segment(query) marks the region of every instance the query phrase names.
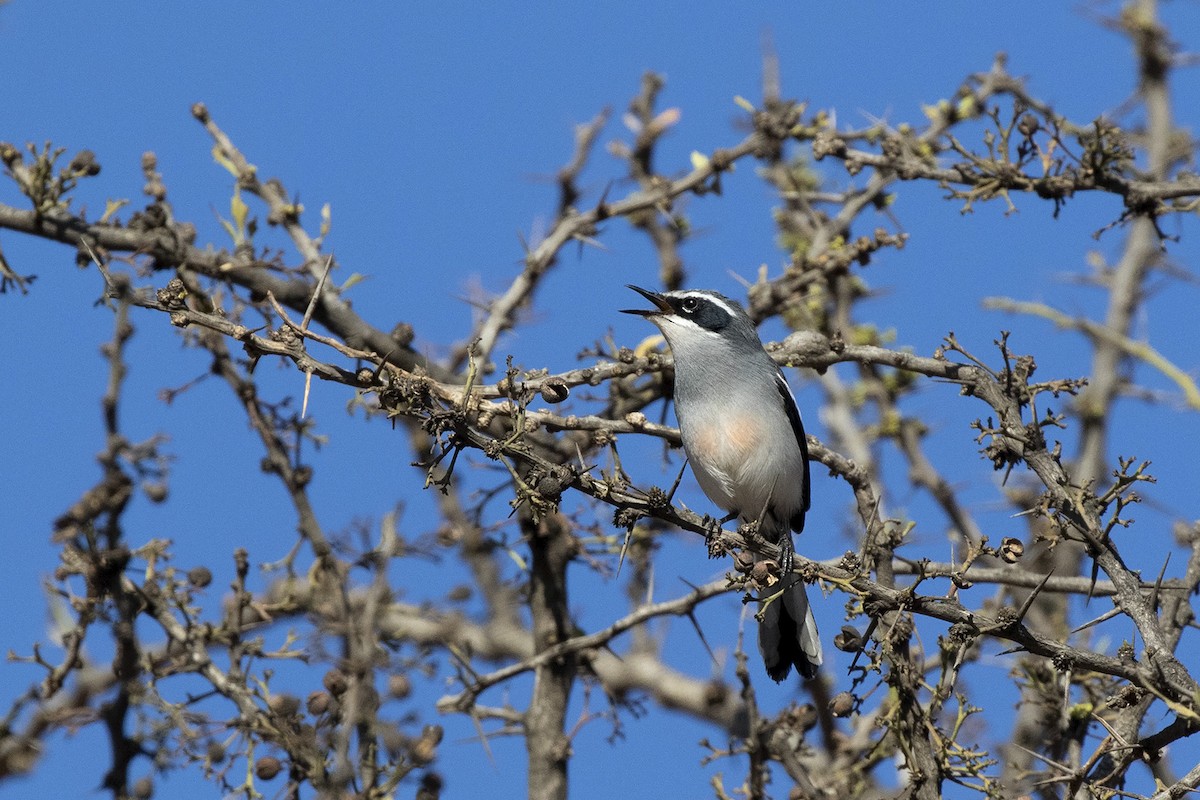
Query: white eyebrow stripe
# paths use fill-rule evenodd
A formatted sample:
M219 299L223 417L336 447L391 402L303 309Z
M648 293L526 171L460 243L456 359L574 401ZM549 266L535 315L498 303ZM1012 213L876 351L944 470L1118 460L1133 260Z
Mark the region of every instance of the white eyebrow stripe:
M684 291L672 292L671 295L679 298L692 297L705 300L719 307L732 317L737 317L737 311L729 304L722 299L710 293L701 291L688 291Z

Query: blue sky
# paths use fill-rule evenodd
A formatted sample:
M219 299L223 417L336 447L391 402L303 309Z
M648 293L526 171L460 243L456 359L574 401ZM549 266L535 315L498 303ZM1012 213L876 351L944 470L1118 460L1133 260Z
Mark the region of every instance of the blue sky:
M437 357L470 328L472 287L500 291L520 269L522 238L533 238L551 222L557 196L551 177L572 152L572 127L610 105L615 112L600 141L628 136L619 119L646 69L667 76L660 106L680 108L681 121L663 143L657 162L667 173L687 170L689 152L731 145L743 137L735 95L758 100L764 36L779 53L784 94L836 112L844 123L923 121L920 106L950 96L968 73L987 70L999 50L1035 93L1078 121L1117 107L1134 90L1129 43L1099 22L1114 4L827 3L555 4L105 3L13 0L0 7L0 73L6 76L0 140L95 150L104 171L76 194L97 217L109 197L141 199L140 154L155 151L178 218L197 222L201 240L227 244L215 214L228 215L229 175L210 158L211 143L188 109L200 100L264 176L277 176L304 202L312 231L324 202L332 207L331 247L345 270L369 276L349 294L358 312L384 330L403 320L415 326L418 346ZM95 270L78 271L68 250L0 232L4 254L18 272L39 274L30 296L0 295L0 356L9 373L0 387L0 416L7 430L0 456L0 483L7 497L0 527L11 552L0 564L6 648L25 654L46 631L43 582L57 562L47 538L54 518L99 475L92 456L103 446L98 401L106 368L96 349L111 333L112 315L94 303L102 288ZM1076 198L1056 222L1044 206L1022 197L1013 216L996 203L964 216L932 187L900 186L895 212L911 236L909 247L876 260L865 276L881 294L869 307L902 345L930 354L949 329L982 354L1001 327L1019 328L1045 375L1081 375L1083 350L1070 334L980 310L979 298L999 294L1054 303L1068 312L1099 314L1101 295L1063 279L1086 272L1087 251L1115 260L1122 232L1090 236L1120 212L1110 198ZM182 349L163 318L138 313L123 420L132 439L169 431L175 461L171 503L130 510L136 536L172 538L178 565L228 564L234 546L248 546L256 563L278 559L293 542L293 520L280 488L258 472L259 450L225 388L209 380L168 406L156 394L205 373L205 358ZM615 222L603 232L604 250L568 251L544 287L533 323L499 345L525 367L570 368L580 350L611 329L618 343L634 344L649 333L642 322L614 313L632 302L624 283L654 284L657 266L649 243ZM403 502L405 526L418 533L430 522L430 498L416 494L404 437L344 412L347 389L316 384L311 404L329 443L315 457L314 496L330 531L375 518ZM582 733L572 767L573 795L584 798L672 791L699 797L717 768L734 784L743 766L696 769L704 729L666 713L626 722L626 739L610 747L599 724ZM763 264L775 275L783 262L769 213L774 201L746 163L727 179L723 198L691 198L684 207L700 234L683 248L690 284L737 294L735 274L752 279ZM1170 520L1195 518L1197 470L1179 441L1196 441L1196 415L1158 415L1134 402L1123 404L1115 451L1153 459L1160 478L1141 517L1164 535ZM506 797L523 794L523 748L517 739L494 742L491 764L462 720L449 718L441 758L448 798L473 797L484 784ZM107 754L94 730L51 740L43 766L28 779L0 784L0 796L83 795L98 786ZM930 385L913 401L914 412L937 411L937 455L971 467L961 477L969 497L1000 510L993 477L974 457L964 425L984 409L964 407L949 387ZM1193 330L1197 286L1176 283L1155 297L1138 330L1185 370L1196 370L1195 349L1175 333ZM849 547L846 487L825 479L801 550L814 557L833 557ZM680 539L656 578L665 598L719 573L696 542ZM590 201L630 191L620 164L599 148L581 182ZM944 522L916 494L892 500L928 523L915 533L932 558L945 558ZM580 574L580 614L598 624L621 599L620 588ZM1195 3L1172 3L1162 11L1184 49L1195 48L1200 15ZM1187 70L1176 75L1174 93L1181 125L1195 130L1200 80ZM731 646L738 611L733 602L711 613L708 636ZM668 639L673 660L708 659L684 623ZM1194 224L1168 221L1168 230L1185 236L1170 252L1185 268L1195 260ZM299 390L296 373L264 363L259 378L280 395ZM2 664L4 700L39 677L26 665ZM816 391L792 374L811 429L821 436ZM687 772L666 775L639 757L653 748ZM832 597L820 612L825 631L837 631L843 598ZM414 564L411 586L444 579L438 564ZM777 709L792 696L770 686L763 703ZM664 481L656 461L639 468L647 483ZM1156 572L1161 546L1134 555ZM706 503L689 482L683 499L695 509ZM1149 387L1169 389L1156 375L1137 373ZM192 784L176 774L162 785L180 790ZM434 684L418 692L417 705L441 692ZM20 205L14 189L4 184L0 200ZM998 661L989 676L1001 680L1008 668ZM832 169L834 185L851 179Z

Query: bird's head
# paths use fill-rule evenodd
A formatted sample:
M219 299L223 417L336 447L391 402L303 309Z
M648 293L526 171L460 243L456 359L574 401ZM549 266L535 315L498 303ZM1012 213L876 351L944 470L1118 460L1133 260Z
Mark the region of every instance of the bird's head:
M710 347L721 344L732 346L743 344L761 347L754 325L739 303L715 291L690 289L660 293L629 284L629 288L639 293L654 305L654 309L625 309L621 312L645 317L658 327L674 350Z

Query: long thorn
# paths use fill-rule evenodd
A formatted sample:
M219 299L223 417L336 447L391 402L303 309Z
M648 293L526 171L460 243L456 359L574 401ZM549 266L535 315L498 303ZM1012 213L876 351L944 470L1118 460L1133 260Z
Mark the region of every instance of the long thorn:
M325 283L332 267L332 255L327 256L325 267L314 290L308 306L303 317L301 325L302 330L307 330L310 321L313 315L317 301L321 294Z
M1020 624L1031 607L1034 601L1051 578L1054 572L1054 568L1052 567L1030 593L1019 610L1017 615L1016 624Z

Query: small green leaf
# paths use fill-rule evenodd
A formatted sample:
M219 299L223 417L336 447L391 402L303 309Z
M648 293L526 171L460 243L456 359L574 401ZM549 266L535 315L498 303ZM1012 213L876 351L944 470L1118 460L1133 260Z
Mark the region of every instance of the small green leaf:
M527 570L527 564L520 554L511 548L506 548L506 551L519 568L520 570L525 571Z
M366 276L360 273L356 272L350 275L342 284L340 288L341 292L347 290L364 280L365 280Z
M321 223L319 235L322 238L328 235L331 229L331 204L327 202L322 206L321 213Z
M214 145L212 149L212 153L214 160L228 171L236 178L240 178L240 174L237 168L224 152L222 148L218 145Z
M106 225L110 220L113 214L126 205L131 202L127 199L118 199L116 200L107 200L105 210L99 222Z
M246 230L246 222L249 210L247 204L242 200L239 189L236 188L231 198L230 205L233 222L241 238L243 238Z

